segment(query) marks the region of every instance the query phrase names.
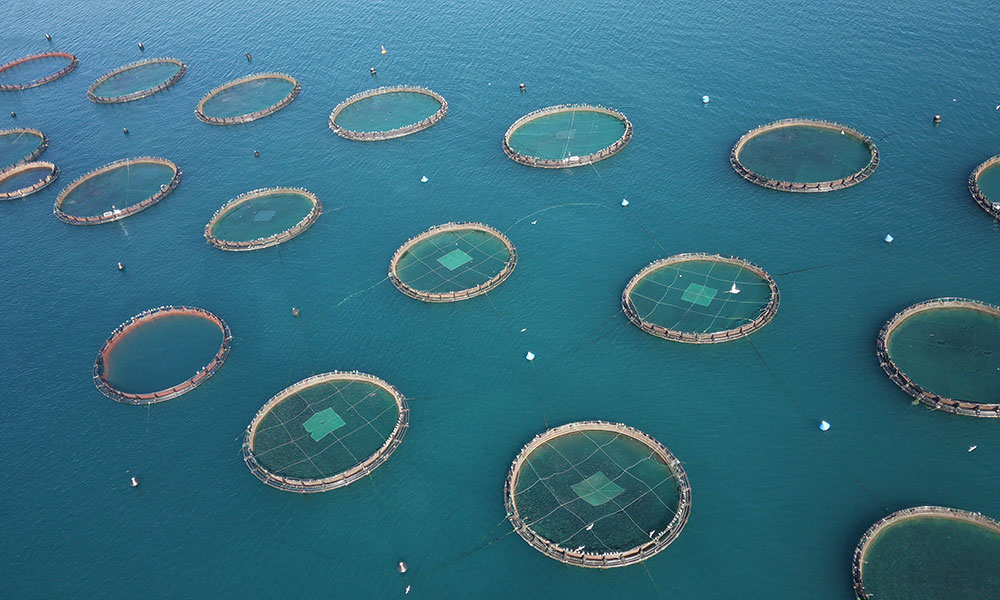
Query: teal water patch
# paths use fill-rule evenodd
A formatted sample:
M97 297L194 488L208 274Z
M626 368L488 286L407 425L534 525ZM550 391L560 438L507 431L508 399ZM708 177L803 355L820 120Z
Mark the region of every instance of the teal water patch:
M1000 564L1000 532L969 522L932 516L905 519L884 529L871 544L866 555L862 578L871 600L980 600L1000 598L1000 579L991 567Z
M473 260L473 258L461 249L456 248L450 252L438 258L437 261L451 271L453 271L459 267Z
M327 408L314 414L307 420L303 423L303 427L310 435L313 441L319 441L328 435L346 424L344 420L331 408Z
M592 506L600 506L610 501L625 491L624 489L610 480L601 471L578 483L571 486L574 492L582 499Z
M75 216L96 216L115 209L120 210L140 202L159 192L162 186L169 184L174 174L170 167L156 163L127 163L82 182L65 199L61 208L64 213Z
M709 306L717 294L718 289L691 282L681 296L682 300L703 306Z
M749 140L740 153L740 160L745 167L758 174L771 179L800 183L831 181L849 176L863 169L871 159L871 154L865 145L854 136L843 134L836 130L805 126L791 126L768 131Z
M0 134L0 170L16 164L35 151L41 145L42 139L35 135L21 132L16 133L12 132Z
M513 150L523 155L545 159L562 159L574 156L583 156L597 152L610 146L625 134L625 124L618 118L602 112L581 109L550 114L528 121L516 129L511 135L508 142Z
M222 330L212 321L195 315L173 314L152 319L129 331L115 346L106 360L104 376L110 386L120 391L130 393L149 393L167 389L192 377L210 362L219 350L223 342Z
M227 241L247 241L269 237L293 227L309 214L313 207L313 203L308 197L295 193L276 193L252 198L235 206L227 211L212 228L211 233L216 238Z
M352 131L365 132L386 131L396 129L416 123L435 114L441 107L440 102L427 94L412 92L393 92L364 98L345 107L338 115L335 122L341 128Z
M900 370L917 383L934 393L945 397L976 402L997 402L1000 398L1000 319L987 312L966 308L944 308L918 312L900 322L889 337L888 350L890 357Z
M161 62L147 64L126 70L110 78L98 86L93 93L98 96L109 97L120 96L153 88L165 82L175 75L180 69L180 65L168 62Z
M989 201L995 205L1000 205L1000 161L984 170L980 174L977 180L978 185L982 193Z
M502 240L487 232L476 230L459 230L439 233L420 241L401 255L397 263L396 272L401 281L415 289L427 292L443 293L473 288L491 279L501 272L510 258L510 253Z
M282 78L264 78L246 82L224 89L206 101L202 109L206 116L214 118L232 118L256 112L273 106L289 95L294 90L294 83Z

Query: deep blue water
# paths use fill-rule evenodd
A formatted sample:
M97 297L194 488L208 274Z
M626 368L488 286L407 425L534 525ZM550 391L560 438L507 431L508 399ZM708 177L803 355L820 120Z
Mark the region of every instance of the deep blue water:
M409 583L412 598L589 597L850 599L850 558L857 539L877 518L902 507L934 503L1000 516L999 423L928 412L888 381L874 357L875 334L895 311L930 297L956 295L1000 303L1000 227L970 199L964 183L973 167L1000 150L994 5L986 0L806 3L783 0L670 3L320 2L0 2L4 19L0 62L52 48L76 53L81 65L66 78L26 92L0 94L0 125L36 127L51 138L43 158L61 167L60 181L26 200L1 204L0 446L3 475L2 595L11 598L400 597ZM504 522L503 481L520 447L547 427L587 418L627 422L663 442L683 461L693 488L692 518L676 542L642 566L599 572L565 566L528 547ZM367 480L322 495L302 496L270 489L249 473L239 453L244 428L268 397L309 374L355 368L389 380L411 399L411 429L396 453ZM735 254L767 268L782 289L782 306L771 324L744 341L698 347L653 338L629 324L620 309L620 292L631 276L654 258L694 251ZM202 306L226 320L235 336L229 360L208 382L179 399L151 407L117 405L95 390L89 372L105 336L130 316L163 303ZM753 186L732 172L727 153L740 135L759 124L794 115L842 122L874 138L883 160L873 177L847 190L821 195L785 194ZM392 252L413 234L451 220L479 220L503 230L517 246L520 262L510 278L486 297L440 306L409 300L384 279ZM500 151L501 136L513 120L534 109L562 102L600 103L624 111L636 128L628 148L594 167L549 172L514 164ZM159 204L124 221L94 227L70 227L50 214L56 194L77 176L115 159L161 155L184 169L181 185ZM201 232L215 209L243 191L266 186L304 186L319 196L326 210L315 226L287 244L260 252L226 253L206 245ZM425 132L384 143L349 142L331 133L325 120L337 102L370 86L425 85L448 98L449 116ZM226 80L261 71L286 71L302 83L302 95L278 113L245 126L212 127L194 118L197 99ZM175 56L190 65L182 81L154 97L123 105L92 105L84 91L103 72L145 56Z

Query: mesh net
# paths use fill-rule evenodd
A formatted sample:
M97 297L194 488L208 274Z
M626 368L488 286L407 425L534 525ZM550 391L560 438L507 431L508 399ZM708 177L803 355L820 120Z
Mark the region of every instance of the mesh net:
M72 60L62 56L42 56L37 58L0 70L0 85L26 85L41 80L66 67Z
M13 130L0 130L0 170L4 169L24 160L36 153L43 142L43 138L30 132Z
M574 156L584 156L596 153L612 145L625 134L626 126L620 118L601 112L584 109L576 109L541 116L526 122L513 131L509 136L508 144L514 151L527 156L544 159L560 160Z
M164 164L158 163L128 161L100 173L81 182L64 197L60 207L61 211L69 215L83 217L101 215L109 211L120 210L139 203L162 191L175 177L174 169Z
M491 279L503 271L512 255L503 240L488 232L474 229L441 232L419 241L401 254L396 265L396 274L402 282L413 288L424 292L441 293L470 289Z
M739 159L748 170L770 179L799 183L831 181L847 177L862 170L871 161L871 152L865 144L855 136L831 129L801 125L794 125L766 131L748 140L740 152Z
M329 478L353 468L377 453L393 433L400 415L395 397L386 389L367 381L333 379L301 388L274 404L261 419L251 440L253 456L262 467L274 475L310 480Z
M973 402L996 402L1000 395L1000 370L997 359L1000 354L1000 317L991 312L964 307L943 307L919 311L907 316L895 326L887 340L887 347L890 358L905 375L926 389L941 396Z
M441 103L433 97L426 94L415 92L391 92L367 97L352 103L342 109L335 119L336 125L350 131L367 132L388 131L401 128L416 123L432 116L441 108Z
M270 237L292 228L305 218L313 209L314 204L311 199L302 194L285 192L276 192L267 194L253 196L229 209L213 224L209 233L220 240L240 242Z
M124 96L152 89L168 81L180 71L182 65L176 62L165 61L161 62L150 62L132 67L125 67L111 76L91 90L94 95L106 98Z
M979 189L989 202L993 203L996 206L1000 206L1000 163L996 163L982 171L977 178Z
M665 264L644 275L633 287L629 296L641 320L675 331L698 333L709 333L735 329L751 323L758 318L771 299L771 286L756 273L742 265L708 259L696 259Z
M233 85L220 90L205 101L202 107L202 112L208 117L216 119L226 119L238 117L264 110L281 102L293 92L295 85L292 81L278 77L262 77Z
M19 170L15 173L6 173L0 172L0 194L5 194L28 188L47 178L52 172L51 168L46 164L35 167L29 169Z
M547 440L531 451L521 464L514 494L514 501L520 517L533 531L565 549L582 552L604 554L620 553L647 543L670 524L679 508L679 483L673 472L654 449L637 439L619 432L581 429Z

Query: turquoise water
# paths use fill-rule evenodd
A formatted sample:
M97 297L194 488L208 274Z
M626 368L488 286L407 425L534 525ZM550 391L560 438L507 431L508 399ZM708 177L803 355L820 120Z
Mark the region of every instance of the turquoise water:
M229 241L247 241L272 236L293 227L309 214L313 206L312 200L299 194L277 193L250 199L229 210L212 228L212 235L219 239Z
M980 600L1000 597L1000 580L989 566L1000 563L1000 532L969 522L937 517L921 517L902 521L887 528L873 541L866 555L866 562L863 571L866 590L872 598L886 600L938 600L944 598L955 600Z
M889 338L888 350L891 358L902 371L914 381L932 392L945 397L976 402L993 403L1000 401L1000 318L980 310L956 308L941 310L926 310L908 317L897 326Z
M160 316L128 331L114 347L105 360L104 378L111 387L122 392L141 394L165 390L194 376L196 372L209 364L218 352L223 340L222 333L216 323L203 317L183 314Z
M41 138L35 135L22 133L11 133L0 134L0 170L18 163L37 149L41 142Z
M62 57L43 57L11 67L0 72L0 84L9 85L20 84L24 85L39 80L60 70L70 64L70 59ZM5 57L1 59L3 64L21 58L21 56L10 56L5 53ZM40 53L47 50L40 50L29 53ZM3 92L7 94L12 92Z
M582 110L573 110L543 116L529 121L518 127L511 135L508 143L514 151L527 156L546 159L561 159L573 156L583 156L597 152L609 146L622 137L625 131L625 124L618 118L601 112Z
M294 84L282 78L263 78L238 84L220 91L206 102L203 108L204 115L215 118L231 118L256 112L275 105L289 95L294 88Z
M35 169L31 169L8 178L0 176L0 192L7 193L31 186L45 178L51 172L47 166Z
M502 240L487 232L475 230L441 232L419 242L402 254L396 266L396 273L400 280L417 290L436 293L444 293L469 289L486 282L501 272L510 258L510 253Z
M96 96L110 97L119 96L146 90L161 84L175 75L181 67L174 63L153 63L129 69L112 77L100 85L93 91Z
M433 115L441 108L441 103L427 94L403 92L376 95L353 103L344 108L337 116L336 124L344 129L363 132L386 131L399 128L416 123Z
M824 128L806 127L787 127L766 132L749 140L740 152L740 161L750 170L771 179L801 183L831 181L849 176L863 169L871 159L871 153L865 145L855 137Z
M52 48L76 52L81 66L61 80L24 92L0 94L0 121L46 131L63 183L124 156L163 155L184 169L184 182L158 206L112 224L74 228L50 214L61 185L0 207L0 260L3 268L0 429L4 466L4 594L15 598L332 596L350 598L429 598L579 598L598 594L653 598L770 599L776 594L820 600L851 599L850 556L868 525L895 509L922 504L948 505L1000 517L999 423L933 412L911 404L878 366L874 342L884 321L913 302L949 294L998 302L1000 228L972 201L965 184L974 167L1000 151L996 51L1000 38L986 0L789 2L612 3L340 2L291 5L271 2L45 2L30 10L2 0L5 16L3 59ZM503 481L520 447L549 426L593 418L622 421L661 441L683 460L693 487L692 518L673 545L640 566L602 572L568 567L539 554L504 525ZM269 488L248 472L239 451L246 426L268 397L311 374L340 368L373 372L411 397L411 427L399 448L371 477L339 490L304 497ZM746 339L709 346L670 343L637 330L620 312L621 291L637 270L652 260L688 250L743 255L772 273L783 293L776 320ZM234 333L232 353L214 377L180 399L148 407L118 405L96 391L90 377L96 352L111 329L131 315L160 304L196 304L224 317ZM829 194L793 195L757 187L734 174L727 155L743 132L787 115L812 115L848 123L876 139L884 162L865 184ZM413 301L385 281L389 258L402 242L432 224L468 219L493 224L516 243L520 261L511 278L485 296L444 306ZM637 131L626 150L591 167L553 171L523 167L502 154L501 137L513 121L532 110L566 101L599 102L628 114ZM250 188L301 185L322 198L326 214L300 239L265 252L223 253L203 242L204 225L222 202ZM336 104L358 89L404 83L425 84L449 99L449 116L421 134L381 143L355 143L332 134L325 121ZM274 115L240 127L208 127L192 114L200 97L220 83L265 69L287 71L302 81L302 96ZM177 86L139 102L104 107L85 100L85 89L109 67L140 59L139 39L149 55L181 56L191 68ZM127 470L143 482L130 490Z
M1000 204L1000 162L982 171L977 180L981 192L985 195L987 199L995 204Z
M173 168L157 163L123 164L84 181L67 195L60 209L65 213L74 216L96 216L113 209L122 209L141 202L159 192L162 185L168 185L174 175Z

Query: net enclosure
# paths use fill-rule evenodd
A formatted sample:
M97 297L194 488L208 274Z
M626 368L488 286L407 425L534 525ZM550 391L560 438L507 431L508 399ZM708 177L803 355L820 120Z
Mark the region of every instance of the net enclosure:
M232 344L232 336L228 326L221 318L202 308L183 306L161 306L138 314L116 328L106 340L98 355L93 368L93 379L96 386L104 395L118 402L137 405L152 404L175 398L195 388L214 374L226 360Z
M291 103L301 91L301 86L295 78L282 73L261 73L251 75L228 82L212 90L201 99L195 108L195 114L199 120L212 125L232 125L246 123L268 116L280 110Z
M633 125L624 114L614 109L594 105L576 104L562 104L533 111L515 121L505 133L502 144L503 151L511 159L523 165L541 168L564 168L588 165L606 159L623 149L631 140L633 133Z
M455 302L484 294L498 286L511 275L517 263L517 252L511 241L501 232L485 224L472 222L452 222L435 226L410 239L395 252L390 262L389 278L396 287L409 297L428 302Z
M350 96L334 108L329 117L329 126L334 133L348 139L362 141L378 141L406 136L430 127L444 118L448 111L448 104L443 96L427 88L403 85L372 89Z
M219 249L231 251L248 251L271 247L292 239L310 227L319 217L322 212L322 204L314 194L302 188L275 187L253 190L242 194L231 200L218 209L206 226L204 236L209 244Z
M40 161L26 163L0 171L0 200L20 199L35 193L47 187L58 177L59 170L53 163Z
M55 216L64 222L75 225L91 225L117 221L139 212L155 204L172 192L180 181L182 172L174 163L164 158L150 157L139 157L120 160L106 165L83 175L61 191L56 200L53 209Z
M880 330L877 345L877 358L891 380L912 397L931 408L962 415L981 417L1000 417L1000 307L975 300L960 298L938 298L914 304L893 316Z
M39 130L27 128L0 129L0 170L23 163L35 161L48 147L48 137Z
M87 92L87 98L92 102L105 104L110 103L125 103L150 96L169 87L179 81L186 72L187 66L181 61L175 58L163 57L142 60L119 67L99 77L90 87Z
M0 91L20 91L39 86L56 80L73 71L78 66L78 60L74 55L64 52L47 52L26 56L0 65Z
M1000 579L996 574L996 565L1000 564L1000 523L979 513L938 506L921 506L901 510L878 520L865 532L854 551L852 565L854 592L859 600L980 600L988 598L1000 598Z
M396 388L376 376L354 371L335 371L308 377L279 392L259 410L246 430L243 446L243 456L252 473L266 484L278 489L300 493L321 492L348 485L368 475L391 455L401 442L409 426L409 409L406 399Z
M664 446L644 433L620 423L585 421L559 426L538 435L522 449L511 466L505 485L505 502L508 516L516 532L534 548L552 558L571 565L598 568L620 567L638 563L661 551L677 538L687 521L691 506L691 486L679 460Z
M668 340L690 343L717 343L744 337L766 325L776 314L780 301L780 293L774 280L762 268L740 258L715 254L685 253L652 262L633 277L625 288L622 297L622 307L629 320L643 331Z
M828 121L792 118L781 120L752 129L740 138L731 151L730 160L735 171L744 179L767 188L790 192L826 192L845 188L857 184L869 177L879 165L879 152L874 142L867 136L849 127Z
M981 164L973 171L969 178L968 185L971 195L980 207L995 219L1000 219L1000 155L992 157Z

